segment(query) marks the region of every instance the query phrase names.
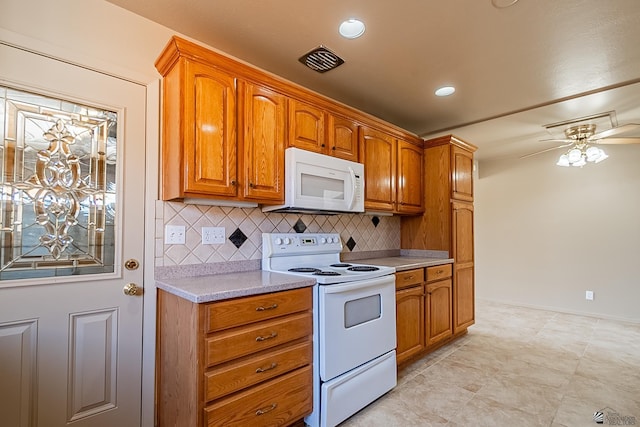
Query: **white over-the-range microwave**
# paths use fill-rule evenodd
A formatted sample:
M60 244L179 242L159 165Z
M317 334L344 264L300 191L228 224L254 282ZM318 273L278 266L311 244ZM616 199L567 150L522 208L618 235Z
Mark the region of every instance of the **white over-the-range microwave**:
M338 158L296 148L287 148L285 152L285 201L284 205L264 206L262 210L266 212L317 213L323 214L364 212L364 165Z

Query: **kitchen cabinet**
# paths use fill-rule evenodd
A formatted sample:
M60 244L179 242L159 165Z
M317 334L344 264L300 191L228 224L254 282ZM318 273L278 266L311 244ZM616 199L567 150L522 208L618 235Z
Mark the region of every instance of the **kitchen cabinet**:
M289 141L288 146L294 147L356 162L358 161L358 124L354 120L327 112L310 104L294 99L289 99Z
M451 338L453 333L452 269L450 264L413 269L396 273L396 328L397 340L396 357L398 366L420 355Z
M453 305L452 288L452 266L448 264L446 265L430 267L426 268L426 276L427 278L425 287L426 309L426 346L431 347L444 341L451 337L453 333L453 313L454 309Z
M158 329L157 360L158 420L160 425L201 426L236 425L290 425L312 412L312 298L311 287L208 303L196 304L162 290L158 290Z
M474 323L474 282L473 177L473 155L476 147L452 135L425 141L424 164L425 211L422 216L403 217L401 221L401 249L435 250L446 251L454 261L451 297L453 301L453 335L460 335Z
M365 166L365 209L376 211L389 211L402 214L419 213L423 211L423 182L422 151L421 147L404 140L399 140L388 134L369 127L361 127L360 138L360 160Z
M166 72L163 79L163 118L162 173L162 198L166 200L180 199L190 197L220 196L224 198L237 197L237 167L236 132L235 112L236 108L236 96L235 79L213 67L186 59L182 59Z
M424 270L422 268L396 273L396 358L397 364L401 364L406 361L422 353L425 348L425 311Z
M188 198L220 199L261 203L279 203L283 201L284 177L284 139L286 116L286 97L261 86L242 82L207 57L219 58L212 53L178 39L172 39L156 62L156 67L163 76L162 200L182 200Z
M241 129L238 142L238 148L243 155L242 170L245 177L242 183L245 198L258 200L264 203L284 203L284 160L286 111L287 101L286 96L262 86L240 81L239 86L239 128Z

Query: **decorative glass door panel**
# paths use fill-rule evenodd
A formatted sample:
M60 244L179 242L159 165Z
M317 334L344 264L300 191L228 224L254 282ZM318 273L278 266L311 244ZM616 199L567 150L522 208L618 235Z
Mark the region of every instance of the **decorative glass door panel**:
M0 112L3 118L0 127L1 198L0 203L0 280L106 273L113 273L115 260L116 193L117 113L14 89L0 86Z

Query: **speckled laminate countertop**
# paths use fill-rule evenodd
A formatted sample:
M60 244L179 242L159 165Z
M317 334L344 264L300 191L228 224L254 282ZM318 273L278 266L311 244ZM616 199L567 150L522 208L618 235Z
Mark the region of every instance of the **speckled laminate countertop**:
M449 264L455 261L451 258L414 257L410 256L396 256L394 257L370 258L357 260L358 263L391 267L395 267L396 271L403 271L412 269L444 264Z
M292 289L311 286L315 285L315 279L311 279L293 275L258 270L244 272L175 278L156 279L156 287L195 303L202 303L253 295L275 292Z

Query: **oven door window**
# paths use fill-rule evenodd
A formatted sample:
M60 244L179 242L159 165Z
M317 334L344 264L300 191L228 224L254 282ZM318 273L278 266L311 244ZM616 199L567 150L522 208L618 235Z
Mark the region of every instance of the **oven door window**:
M380 318L382 309L381 302L381 296L378 294L345 302L344 308L344 326L346 329Z

